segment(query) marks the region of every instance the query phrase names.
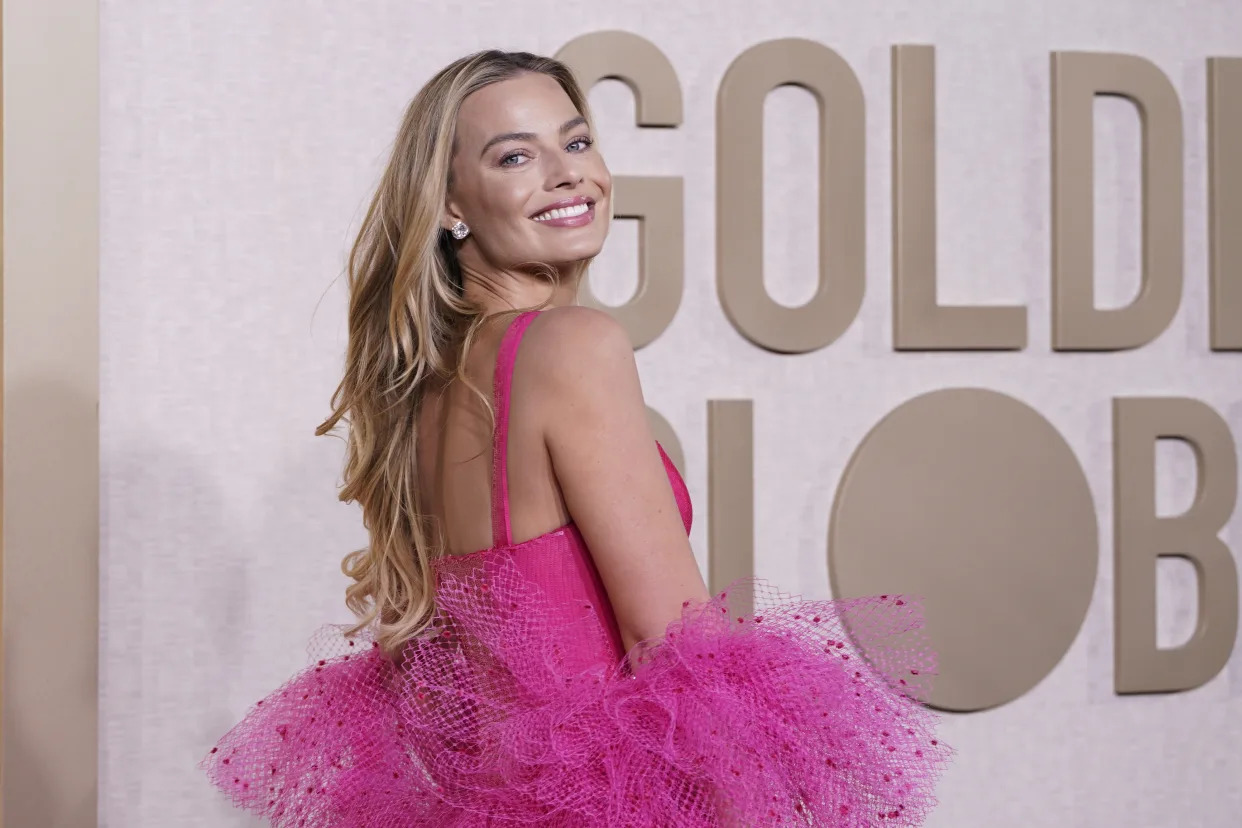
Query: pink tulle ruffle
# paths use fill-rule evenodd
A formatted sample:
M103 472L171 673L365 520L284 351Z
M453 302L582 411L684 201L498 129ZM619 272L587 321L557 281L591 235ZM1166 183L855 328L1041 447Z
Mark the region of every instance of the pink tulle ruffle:
M311 643L315 662L253 708L201 763L211 779L241 807L265 816L278 828L387 828L509 825L540 826L920 826L934 803L933 787L951 751L935 735L936 716L920 703L936 664L921 635L918 603L901 596L809 601L781 593L760 579L740 579L703 606L687 607L659 641L640 643L619 665L583 664L562 640L582 640L581 626L601 623L589 606L554 606L500 554L475 571L443 578L431 634L408 643L399 666L362 638L347 641L336 627L323 629Z

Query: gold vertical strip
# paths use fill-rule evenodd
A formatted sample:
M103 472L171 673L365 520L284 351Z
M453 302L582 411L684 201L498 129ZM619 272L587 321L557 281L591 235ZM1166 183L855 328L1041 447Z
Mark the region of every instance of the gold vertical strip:
M99 335L100 129L99 5L97 0L6 0L2 6L3 112L3 391L2 478L3 628L4 638L0 719L3 727L1 797L4 823L19 828L94 828L98 823L99 575Z
M5 283L4 252L4 101L4 58L3 39L4 2L0 0L0 828L4 827L5 819L4 797L5 783L5 734L4 721L5 699L4 692L6 655L4 645L4 562L5 556L4 533L4 426L5 381L4 364L4 287Z

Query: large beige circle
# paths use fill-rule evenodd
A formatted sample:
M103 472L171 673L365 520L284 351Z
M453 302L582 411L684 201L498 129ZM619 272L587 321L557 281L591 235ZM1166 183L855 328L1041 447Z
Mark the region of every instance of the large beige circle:
M911 399L882 419L860 443L844 473L833 505L827 561L835 594L843 596L901 593L924 596L928 631L939 658L939 671L928 700L946 710L973 711L1008 703L1032 688L1054 668L1075 638L1089 606L1098 568L1097 520L1090 489L1074 453L1051 424L1029 406L1000 393L978 389L943 389Z

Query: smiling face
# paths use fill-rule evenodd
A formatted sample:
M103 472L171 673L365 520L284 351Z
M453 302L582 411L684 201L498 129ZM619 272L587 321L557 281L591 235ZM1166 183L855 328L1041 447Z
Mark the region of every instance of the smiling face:
M556 80L541 73L528 73L478 89L463 101L457 120L450 187L443 226L448 229L457 219L466 222L471 232L459 250L459 259L467 269L508 269L527 262L539 262L558 267L595 257L602 248L608 229L611 206L611 177L585 120Z

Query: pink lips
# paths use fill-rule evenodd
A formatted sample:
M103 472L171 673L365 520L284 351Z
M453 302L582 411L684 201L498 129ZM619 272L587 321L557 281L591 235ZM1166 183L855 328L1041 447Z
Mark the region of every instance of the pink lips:
M538 220L537 223L545 226L558 227L575 227L584 226L591 223L594 218L594 203L591 199L584 196L578 196L556 202L543 208L531 218L535 220L535 216L541 215L549 210L565 208L583 204L587 205L587 210L579 214L571 216Z

